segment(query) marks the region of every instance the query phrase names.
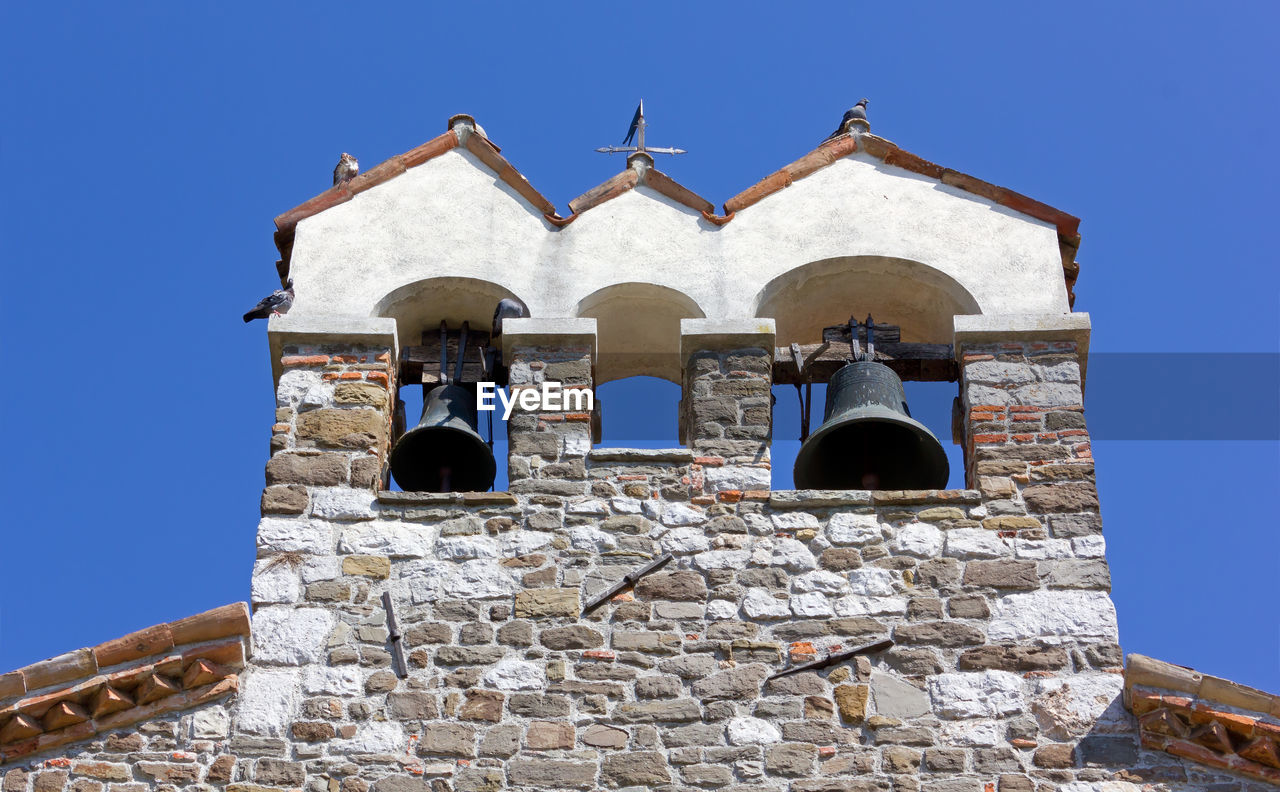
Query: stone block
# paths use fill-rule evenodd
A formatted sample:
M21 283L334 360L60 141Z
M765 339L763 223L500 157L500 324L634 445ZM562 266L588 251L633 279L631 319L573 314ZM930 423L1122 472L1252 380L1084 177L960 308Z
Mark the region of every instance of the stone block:
M770 672L769 667L762 664L748 664L717 673L693 683L692 692L694 697L703 701L712 701L734 699L750 699L759 695L760 687Z
M426 725L419 746L419 752L425 755L442 755L466 758L476 757L475 740L476 733L474 728L468 725L452 723L431 723Z
M1068 659L1066 651L1059 647L1019 646L984 646L964 651L958 659L958 668L965 670L1041 671L1048 670L1060 670L1067 667Z
M508 700L508 709L512 714L524 717L543 718L557 718L568 717L570 713L570 700L564 696L527 693L518 693L510 696Z
M534 787L548 789L563 789L567 788L586 789L595 786L596 763L545 759L520 759L510 761L507 766L509 777L513 785Z
M383 579L389 578L391 566L389 558L382 556L360 555L352 555L343 558L342 567L343 574L347 575L362 576Z
M379 448L386 442L387 420L380 411L365 409L325 409L308 411L299 415L296 422L297 440L300 447L313 446L321 448L350 449Z
M865 719L869 693L869 686L864 684L843 684L836 687L834 691L835 701L842 720L846 723L853 724L861 723Z
M809 743L784 743L769 747L765 752L766 768L770 774L789 777L797 777L811 774L815 766L818 754L817 746Z
M579 590L575 589L533 589L516 593L514 604L515 615L520 618L549 618L560 617L577 618L580 612Z
M261 497L260 506L262 514L304 514L309 502L305 486L297 484L266 486Z
M980 630L967 624L948 621L931 621L900 625L894 632L894 638L897 642L907 644L929 644L947 648L966 646L984 643L985 638Z
M670 782L670 775L663 754L655 751L641 751L610 754L605 757L601 764L601 778L609 787L639 786L649 787Z
M1059 560L1045 563L1048 573L1045 579L1046 585L1051 588L1092 589L1111 590L1111 580L1108 565L1105 560Z
M334 401L339 404L366 406L380 410L385 410L388 400L388 391L384 386L366 382L341 382L334 387Z
M968 586L987 586L995 588L1018 589L1039 589L1040 582L1036 564L1031 561L1006 560L970 561L965 564L963 583Z
M1078 512L1095 512L1099 510L1099 503L1096 489L1092 483L1059 483L1055 484L1027 486L1023 492L1023 497L1029 511L1044 514Z
M519 724L509 723L489 728L480 744L479 753L481 757L492 757L507 758L516 754L519 750L522 730Z
M458 713L458 717L465 720L476 720L497 723L502 720L502 711L505 698L504 694L486 690L472 689L467 691L465 700Z
M348 478L348 462L346 454L324 453L301 454L289 453L276 453L266 464L266 480L269 485L280 484L294 484L314 486L333 486L345 484Z
M627 724L632 723L686 722L699 721L702 716L701 709L696 701L686 698L682 699L618 704L612 712L614 722Z
M439 703L437 697L433 694L417 691L393 693L388 694L387 701L388 708L392 717L401 720L431 720L439 717Z
M696 572L688 571L675 571L654 574L642 578L635 587L636 596L644 599L704 602L707 597L707 589L704 577Z

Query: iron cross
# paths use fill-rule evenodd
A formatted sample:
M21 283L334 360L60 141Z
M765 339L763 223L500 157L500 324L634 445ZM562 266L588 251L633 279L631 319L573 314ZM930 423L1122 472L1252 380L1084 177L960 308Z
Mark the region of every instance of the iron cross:
M637 108L622 146L612 146L600 147L595 150L601 153L631 153L635 152L673 154L672 155L687 153L684 149L666 147L647 147L645 141L646 122L643 111L643 99ZM630 145L634 139L635 145Z

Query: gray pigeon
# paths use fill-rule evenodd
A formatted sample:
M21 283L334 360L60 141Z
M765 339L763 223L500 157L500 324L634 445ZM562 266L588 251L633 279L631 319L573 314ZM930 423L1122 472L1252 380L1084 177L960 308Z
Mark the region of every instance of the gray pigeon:
M501 335L503 320L509 318L526 318L530 316L528 308L518 300L513 298L505 298L500 300L494 313L491 336L491 341Z
M284 290L277 290L257 303L251 310L243 315L243 321L247 323L257 318L266 318L272 315L281 315L287 313L291 307L294 298L293 281L289 279Z
M350 154L343 152L333 174L333 185L337 186L350 180L357 176L359 172L358 160Z
M838 128L832 134L825 138L823 142L828 141L845 133L846 128L849 122L854 119L865 121L867 120L866 108L868 103L867 98L862 98L851 108L845 112Z

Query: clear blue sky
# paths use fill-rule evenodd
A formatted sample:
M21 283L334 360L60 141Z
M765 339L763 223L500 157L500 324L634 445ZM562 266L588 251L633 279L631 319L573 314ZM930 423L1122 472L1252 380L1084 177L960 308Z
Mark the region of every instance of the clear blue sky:
M342 4L10 4L0 5L6 97L0 132L5 183L0 214L0 342L10 369L0 393L3 420L0 671L246 597L273 404L264 323L243 326L239 315L276 284L271 218L326 188L339 152L354 152L366 169L443 131L450 113L471 112L531 182L560 207L624 166L591 150L620 140L638 98L646 99L652 144L682 146L692 153L659 167L717 204L813 147L860 95L870 97L873 130L916 154L1030 195L1084 218L1077 309L1092 313L1094 352L1111 354L1108 374L1090 382L1089 416L1109 416L1094 448L1124 648L1280 692L1280 647L1273 592L1280 556L1275 496L1280 480L1275 424L1278 281L1273 229L1277 199L1276 4L1203 3L1126 10L1111 3L985 4L409 4L396 8ZM1186 419L1208 437L1271 436L1272 440L1161 440ZM1126 366L1126 354L1187 352L1185 376L1172 358ZM1127 416L1162 419L1126 440ZM1245 372L1222 352L1263 352ZM779 419L779 457L794 424Z

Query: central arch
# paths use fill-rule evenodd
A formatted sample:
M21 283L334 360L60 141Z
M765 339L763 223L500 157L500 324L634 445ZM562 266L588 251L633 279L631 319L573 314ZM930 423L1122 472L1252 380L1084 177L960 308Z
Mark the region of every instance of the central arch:
M485 280L463 277L438 277L415 281L393 290L379 301L373 312L373 316L394 318L397 322L397 334L401 348L420 345L423 330L436 328L442 320L447 321L450 327L457 329L466 320L473 329L486 331L490 329L495 307L504 298L519 298L514 292L498 284Z
M635 375L649 375L680 384L680 320L686 318L704 318L705 314L693 299L674 289L649 283L629 282L604 287L583 298L577 305L577 316L595 318L597 322L597 349L596 382L602 383Z

